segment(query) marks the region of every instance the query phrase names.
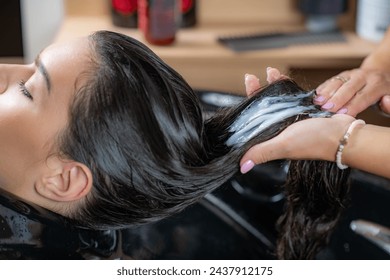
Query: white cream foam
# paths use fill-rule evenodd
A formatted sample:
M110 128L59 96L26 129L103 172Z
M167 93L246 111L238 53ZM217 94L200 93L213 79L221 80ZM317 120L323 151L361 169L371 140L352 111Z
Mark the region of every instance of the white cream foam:
M261 100L255 101L246 108L231 126L229 131L233 133L226 142L226 145L231 146L241 146L257 135L273 125L281 122L290 117L316 110L315 104L307 106L300 105L302 99L310 97L314 95L314 91L309 92L303 92L297 95L279 96L266 97ZM331 114L327 112L315 112L308 115L311 117L326 117Z

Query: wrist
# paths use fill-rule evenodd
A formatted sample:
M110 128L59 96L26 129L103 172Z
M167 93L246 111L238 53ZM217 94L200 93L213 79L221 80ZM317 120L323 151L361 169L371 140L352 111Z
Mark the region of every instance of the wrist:
M320 160L324 160L332 162L336 162L336 156L340 143L340 142L351 124L356 119L351 116L342 114L336 114L330 118L326 119L326 125L324 130L319 130L322 132L318 136L320 140L317 144L320 151L319 158Z
M360 67L360 69L365 70L373 70L386 72L390 72L390 57L388 60L385 56L381 55L372 54L364 59Z
M349 166L345 163L349 161L346 158L347 151L344 152L345 149L350 150L349 147L352 146L353 148L353 137L352 135L357 133L358 127L361 127L365 125L365 121L358 119L358 120L354 120L349 126L346 132L340 140L336 154L336 160L337 166L341 169L345 169L349 167Z

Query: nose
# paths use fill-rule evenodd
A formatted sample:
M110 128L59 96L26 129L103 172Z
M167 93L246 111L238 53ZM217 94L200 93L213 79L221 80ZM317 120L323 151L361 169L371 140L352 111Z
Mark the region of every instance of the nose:
M6 89L6 83L1 74L0 76L0 94L4 93L4 92Z
M34 72L34 65L30 64L31 65L9 64L0 64L0 94L4 93L10 85L20 82L22 80L28 80L30 76L31 77Z

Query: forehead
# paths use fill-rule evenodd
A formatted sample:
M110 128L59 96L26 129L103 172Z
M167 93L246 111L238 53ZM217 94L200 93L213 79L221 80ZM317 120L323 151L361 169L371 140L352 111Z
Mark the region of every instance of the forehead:
M46 68L50 76L53 81L54 87L59 86L71 85L76 85L75 83L82 80L82 74L89 73L92 66L91 67L92 48L88 37L82 37L68 42L52 44L42 51L39 57L42 63Z
M91 55L92 49L88 37L79 38L69 41L60 43L56 43L51 45L44 49L40 55L41 59L44 59L45 64L47 65L54 62L54 63L59 60L66 62L66 61L70 63L88 59Z

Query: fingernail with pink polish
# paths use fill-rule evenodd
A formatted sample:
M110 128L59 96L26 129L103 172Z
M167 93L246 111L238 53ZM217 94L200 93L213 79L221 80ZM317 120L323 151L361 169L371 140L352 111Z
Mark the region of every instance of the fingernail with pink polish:
M327 110L332 109L334 107L334 103L330 102L328 102L321 107L321 108Z
M349 111L348 110L347 108L342 108L336 112L338 113L336 114L345 114Z
M244 174L248 172L253 169L253 168L255 165L253 161L251 160L246 161L244 164L241 165L240 170L241 173Z
M320 95L317 95L314 99L315 103L316 102L322 103L321 102L325 101L325 97Z

